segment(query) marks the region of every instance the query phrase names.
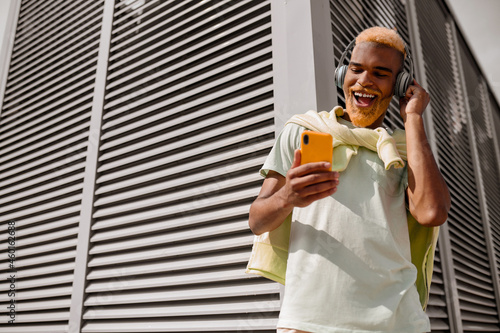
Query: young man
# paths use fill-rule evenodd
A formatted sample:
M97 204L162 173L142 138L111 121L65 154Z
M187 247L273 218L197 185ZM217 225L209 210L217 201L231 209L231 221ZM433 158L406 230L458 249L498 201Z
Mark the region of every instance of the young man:
M329 172L330 164L325 162L300 165L300 136L307 126L293 118L281 132L261 171L265 178L260 192L250 209L249 226L256 235L275 230L293 211L287 264L285 291L277 332L391 332L420 333L430 331L429 319L423 311L415 285L416 269L411 260L406 210L423 226L439 226L446 221L450 205L449 192L435 161L424 130L422 115L430 99L428 93L414 80L400 100L400 113L405 125L406 161L396 168L386 159L387 145L380 140L375 146L360 144L358 148L350 145L343 166ZM381 126L394 92L396 77L403 68L405 53L404 43L394 30L376 27L365 30L357 37L343 85L347 105L341 118L335 119L349 135L375 136L387 139L388 134Z

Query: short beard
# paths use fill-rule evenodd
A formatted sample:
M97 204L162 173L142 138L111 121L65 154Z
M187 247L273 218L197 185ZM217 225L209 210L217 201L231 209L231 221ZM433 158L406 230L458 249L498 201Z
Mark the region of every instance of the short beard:
M378 101L373 105L369 108L365 108L361 109L356 106L353 100L355 97L352 94L346 101L346 108L349 118L353 125L364 128L373 125L387 110L392 98L387 98L384 100Z

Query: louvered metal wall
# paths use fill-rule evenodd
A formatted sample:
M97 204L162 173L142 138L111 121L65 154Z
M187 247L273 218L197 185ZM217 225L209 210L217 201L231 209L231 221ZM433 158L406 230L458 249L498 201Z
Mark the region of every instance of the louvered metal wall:
M487 99L489 108L490 108L492 117L491 115L490 119L493 132L493 136L491 144L495 147L497 159L496 165L498 170L500 166L500 109L496 99L494 97L491 92L488 92ZM495 215L496 217L491 219L492 238L495 250L495 258L497 265L497 274L496 279L500 282L500 217L497 215ZM491 205L495 207L491 209L494 210L496 214L498 214L499 204L500 198L496 203L492 201ZM493 186L495 184L490 184Z
M481 193L479 187L480 180L475 169L475 146L481 143L472 143L473 135L466 110L467 106L463 90L463 84L459 59L463 59L456 51L456 44L453 35L453 27L445 8L435 1L425 1L416 6L425 67L430 92L433 97L430 104L441 170L449 186L452 198L452 206L447 224L451 249L451 257L441 256L443 262L453 262L452 269L456 280L456 290L460 310L459 321L464 332L499 331L498 314L488 252L488 240L485 236L485 217L481 209ZM448 331L448 322L444 316L433 326L442 331ZM472 87L474 79L466 75L466 86ZM477 116L473 111L472 120Z
M477 147L477 153L478 165L483 188L485 211L482 219L498 227L500 223L500 186L500 177L493 140L493 131L485 84L475 63L462 38L460 38L458 44L464 74L467 99L471 116L472 126ZM497 279L496 273L491 272L492 265L484 259L484 263L475 258L471 258L476 265L482 266L475 269L474 276L466 279L467 284L464 288L467 294L467 307L461 307L464 324L464 331L477 332L479 327L484 331L500 331L500 327L498 311L498 300L495 300L495 291L491 282ZM481 274L481 282L476 276ZM472 288L467 286L472 283Z
M9 283L1 281L0 299L0 332L77 332L81 328L69 326L71 295L80 286L84 297L82 332L205 332L274 331L280 305L278 284L244 273L253 237L247 226L248 208L262 185L258 172L274 141L273 68L272 45L270 1L241 0L184 1L116 0L112 16L103 18L112 21L109 62L96 73L104 0L62 0L56 1L22 0L0 119L0 246L7 248L8 221L16 222L17 313L15 326L6 325ZM445 7L438 1L420 1L416 13L423 59L412 54L415 63L423 66L431 100L430 110L438 159L454 199L445 237L438 243L429 309L433 332L499 332L495 284L500 276L499 161L500 113L461 37L457 46L453 23ZM358 32L372 25L396 27L408 45L413 27L408 25L407 10L400 0L352 1L329 0L335 61ZM73 278L87 148L90 143L99 149L85 290ZM90 116L99 94L104 94L104 107L96 113L102 120L101 137L89 135ZM391 103L385 126L402 127L397 100ZM107 75L106 91L94 92L96 74ZM0 275L10 276L6 259L0 267ZM492 273L492 261L498 270ZM467 111L474 115L471 123ZM77 253L83 259L88 253ZM467 77L465 87L461 75Z
M457 200L464 200L459 197L465 195L453 185L463 183L458 177L473 178L473 172L470 158L467 127L465 125L465 113L455 86L456 72L453 67L456 58L449 50L450 31L446 21L446 17L436 2L431 1L421 6L417 6L417 16L420 33L425 72L427 80L429 92L432 96L430 105L435 133L435 140L438 147L437 156L441 170L450 188L452 199L452 206L448 223L452 229L457 228L456 220L469 219L458 211ZM439 291L432 294L430 301L428 312L431 318L432 330L438 332L447 332L452 331L450 327L449 305L446 301L446 295L441 264L438 269L433 277L432 291L439 285ZM441 251L436 254L436 262L442 263L447 261L446 252ZM477 202L471 204L472 208L470 213L475 212L479 216L479 207ZM464 163L464 170L459 174L455 168L461 168ZM443 238L441 237L439 243L441 247ZM470 180L473 184L475 180Z
M0 292L2 320L11 298L16 300L16 310L15 325L7 327L7 319L0 321L0 332L62 332L67 331L80 208L90 113L96 67L96 60L102 17L102 1L80 1L69 0L56 2L38 1L22 1L0 120L0 180L1 248L7 248L7 221L14 221L16 228L15 254L17 259L14 263L17 272L8 271L7 257L2 257L1 271L2 277L14 274L16 293L14 298L8 296L9 284L2 278Z
M265 1L117 1L114 15L99 161L93 230L91 241L86 307L82 332L175 331L191 332L236 331L250 327L257 332L274 328L279 308L279 289L278 284L243 273L254 238L248 228L248 206L258 193L262 180L257 173L274 140L270 15L270 3Z

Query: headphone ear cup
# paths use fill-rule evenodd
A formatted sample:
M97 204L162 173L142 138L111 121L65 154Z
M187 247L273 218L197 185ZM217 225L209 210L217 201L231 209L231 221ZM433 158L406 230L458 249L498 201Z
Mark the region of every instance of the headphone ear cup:
M347 65L343 65L339 67L338 67L335 72L335 82L338 88L343 89L343 86L348 66Z
M407 90L410 84L410 79L411 79L410 75L406 72L402 71L404 72L399 73L395 84L395 95L400 98L405 96Z

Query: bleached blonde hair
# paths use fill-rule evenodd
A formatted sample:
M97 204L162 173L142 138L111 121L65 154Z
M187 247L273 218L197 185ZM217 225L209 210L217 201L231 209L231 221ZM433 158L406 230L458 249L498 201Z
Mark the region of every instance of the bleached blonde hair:
M404 42L402 38L396 31L396 30L383 27L376 26L364 30L357 36L355 44L358 45L364 42L372 42L390 47L395 49L402 53L404 58L406 58L406 53L405 46Z

